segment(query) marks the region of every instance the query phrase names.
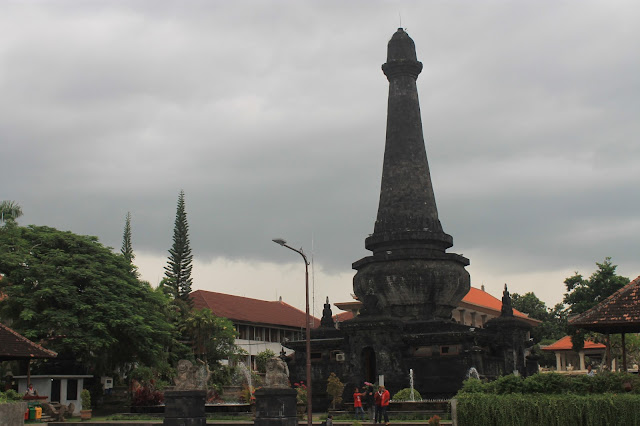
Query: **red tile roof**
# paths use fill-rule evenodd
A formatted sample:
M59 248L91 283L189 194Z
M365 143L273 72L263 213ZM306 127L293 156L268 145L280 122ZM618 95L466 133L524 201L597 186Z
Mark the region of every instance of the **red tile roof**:
M338 321L340 322L352 319L354 316L352 311L344 311L346 312L341 312L333 316L334 321Z
M569 350L573 350L573 346L570 336L566 336L552 344L542 348L542 350L549 351ZM600 343L596 343L590 340L585 340L584 345L584 349L606 349L605 345Z
M471 287L469 292L465 295L458 308L471 309L475 310L496 316L500 316L502 305L502 301L483 290ZM524 320L534 326L538 325L542 322L527 315L513 308L514 316ZM334 304L339 308L344 309L354 309L356 304L362 304L358 301L352 301L350 302L342 302ZM339 321L344 321L353 318L351 311L347 311L333 316Z
M53 358L58 355L54 352L49 350L33 342L1 323L0 324L0 360L12 360L36 358Z
M569 324L572 326L605 333L640 332L640 276L627 285L617 291L592 308L581 314L569 320Z
M460 304L460 307L476 308L481 307L488 308L494 314L499 316L502 308L502 300L497 298L482 290L474 287L471 287L468 293L464 297ZM534 321L539 324L541 321L536 320L521 312L513 308L513 316L530 321Z
M207 308L211 310L217 316L224 317L236 322L244 322L284 326L300 328L305 328L306 313L288 304L281 301L267 301L203 290L196 290L191 293L190 296L194 302L194 308L198 309ZM313 324L318 324L321 322L316 318L312 318Z

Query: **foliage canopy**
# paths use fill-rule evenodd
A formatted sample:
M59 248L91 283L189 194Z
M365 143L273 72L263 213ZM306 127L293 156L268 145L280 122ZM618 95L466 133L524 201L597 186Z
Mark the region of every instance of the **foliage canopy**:
M587 279L577 272L572 276L564 280L567 291L564 296L563 302L569 306L569 310L571 314L579 314L588 310L630 282L629 278L616 275L617 265L612 264L610 257L606 257L602 263L596 262L598 269Z
M69 355L100 374L110 372L126 363L137 362L153 365L163 358L163 349L170 339L172 327L165 317L167 300L161 293L153 291L148 283L142 282L130 273L130 265L125 258L99 243L96 237L79 235L43 226L21 227L7 222L0 230L0 271L4 276L0 283L0 291L8 296L0 303L0 317L11 320L13 328L27 337L59 353L59 357Z

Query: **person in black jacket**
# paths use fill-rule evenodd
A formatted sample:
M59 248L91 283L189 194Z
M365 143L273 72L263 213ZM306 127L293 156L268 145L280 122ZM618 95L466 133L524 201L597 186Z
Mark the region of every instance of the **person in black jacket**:
M371 423L375 420L374 416L375 411L374 390L373 385L364 383L366 384L363 388L363 401L367 411L368 411Z

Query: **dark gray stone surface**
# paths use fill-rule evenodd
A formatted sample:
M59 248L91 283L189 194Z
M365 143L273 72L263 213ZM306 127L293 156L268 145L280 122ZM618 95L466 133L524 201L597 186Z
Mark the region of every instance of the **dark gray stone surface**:
M403 29L398 29L388 44L387 62L382 67L389 81L387 128L379 206L373 234L366 239L364 246L374 254L354 263L352 267L358 271L354 279L354 293L364 304L361 315L388 315L405 320L451 319L451 312L470 289L470 277L464 268L470 262L460 255L445 252L453 243L452 237L444 232L439 220L424 141L416 81L423 64L417 61L414 43Z
M206 391L202 390L183 390L181 391L165 391L164 395L165 401L165 417L163 423L164 426L202 426L206 425L205 403L206 395Z
M296 402L297 390L289 388L263 388L255 390L256 404L256 410L254 424L256 426L297 426L298 422L296 410Z

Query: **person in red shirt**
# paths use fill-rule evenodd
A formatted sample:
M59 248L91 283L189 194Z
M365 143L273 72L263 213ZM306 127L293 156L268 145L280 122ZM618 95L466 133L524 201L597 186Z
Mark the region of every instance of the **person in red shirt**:
M356 420L361 419L359 420L364 420L364 412L362 404L362 398L363 394L358 391L360 390L356 387L354 391L353 397L354 401L355 417Z
M385 425L389 425L389 419L387 411L389 405L390 399L390 394L388 390L386 390L384 386L379 386L378 392L376 392L375 396L376 410L375 423L381 423L384 416Z

